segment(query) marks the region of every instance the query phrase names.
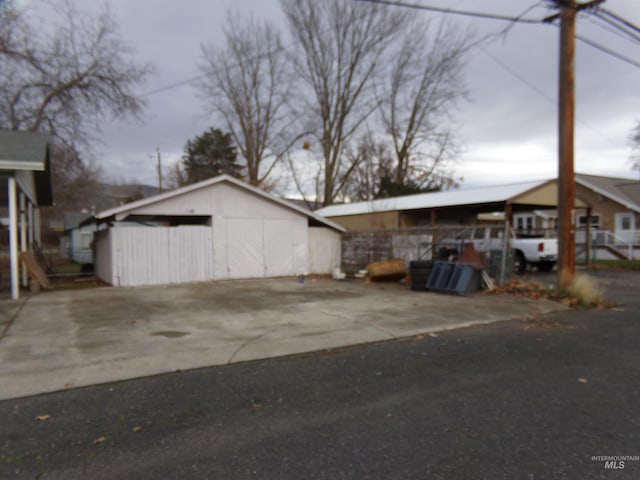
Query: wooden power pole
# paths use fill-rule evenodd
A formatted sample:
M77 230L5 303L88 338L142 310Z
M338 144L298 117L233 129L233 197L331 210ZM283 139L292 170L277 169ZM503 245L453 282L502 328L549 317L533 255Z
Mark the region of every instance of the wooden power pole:
M560 32L559 89L559 100L558 137L559 153L558 186L558 239L559 243L558 262L558 287L567 288L573 280L575 273L575 231L573 215L575 203L574 146L575 90L575 76L574 72L576 15L578 11L601 4L606 0L594 0L579 4L574 0L555 0L560 10L559 16L561 21ZM559 15L555 15L546 20L552 21Z
M559 116L558 120L559 136L558 140L559 150L558 191L558 241L559 245L558 260L558 287L567 288L573 280L575 272L575 235L573 221L573 211L575 203L574 158L574 128L575 94L574 88L575 24L577 9L576 0L557 1L561 9L559 79Z

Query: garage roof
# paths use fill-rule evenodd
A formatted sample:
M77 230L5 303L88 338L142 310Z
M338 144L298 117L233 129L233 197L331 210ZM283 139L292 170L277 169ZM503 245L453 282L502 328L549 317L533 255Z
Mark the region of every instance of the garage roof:
M522 183L462 190L454 190L410 195L370 201L328 206L318 210L314 213L327 217L349 216L376 212L413 210L446 207L451 207L471 205L500 203L505 202L544 185L552 180L541 180Z
M288 209L305 215L316 222L320 224L341 232L346 232L345 228L315 213L279 198L250 185L226 174L189 185L157 195L149 197L100 212L94 215L95 220L106 220L112 218L117 220L125 218L127 214L139 208L170 199L186 193L210 187L220 183L229 183ZM89 222L85 220L84 224Z

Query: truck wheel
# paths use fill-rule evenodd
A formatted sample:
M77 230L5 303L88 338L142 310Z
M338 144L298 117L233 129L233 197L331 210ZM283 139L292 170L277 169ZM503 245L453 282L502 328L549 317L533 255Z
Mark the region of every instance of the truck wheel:
M514 272L517 274L523 274L526 270L526 260L524 256L521 251L516 251L514 254Z

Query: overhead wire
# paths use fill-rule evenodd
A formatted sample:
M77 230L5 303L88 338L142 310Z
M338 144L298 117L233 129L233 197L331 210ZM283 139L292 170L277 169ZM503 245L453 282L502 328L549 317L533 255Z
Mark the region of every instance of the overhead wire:
M624 33L619 29L612 26L602 18L596 15L594 15L587 18L594 25L608 32L609 33L627 41L634 42L634 39L628 35ZM635 42L640 43L640 38Z
M391 6L430 11L457 15L496 20L499 20L512 22L536 24L542 23L542 19L534 19L515 17L503 15L482 12L478 12L448 8L431 6L419 4L387 0L355 0L363 3L367 3Z
M638 33L640 33L640 27L634 24L628 20L603 7L597 7L597 11L601 12L615 20L619 22Z
M511 16L482 12L439 7L419 4L388 0L355 0L359 2L430 11L441 13L511 22L508 27L498 32L485 36L476 43L481 44L488 40L502 36L510 30L516 23L533 24L542 24L547 23L544 19L528 18L523 17L542 2L538 1L518 16ZM640 28L629 21L602 7L589 9L589 12L631 38L640 42ZM600 51L627 63L640 68L640 62L633 59L580 35L576 35L577 39ZM167 85L143 93L139 96L144 98L192 83L207 78L206 73ZM638 33L637 36L629 31L629 29ZM283 50L291 46L281 46ZM515 77L522 80L519 76Z
M592 16L607 24L614 30L616 34L620 36L634 41L640 44L640 32L635 33L631 31L626 27L608 17L597 10L592 11Z
M617 52L611 49L589 39L583 36L576 34L575 37L578 40L600 51L610 55L616 58L636 67L640 68L640 62L633 59Z

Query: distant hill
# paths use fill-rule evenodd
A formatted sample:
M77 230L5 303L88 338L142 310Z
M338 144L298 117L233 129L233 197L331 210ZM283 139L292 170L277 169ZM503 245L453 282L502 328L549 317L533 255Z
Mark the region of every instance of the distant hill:
M117 185L105 183L99 183L98 188L93 199L90 209L96 212L108 209L127 203L161 193L157 187L143 184L127 184Z

